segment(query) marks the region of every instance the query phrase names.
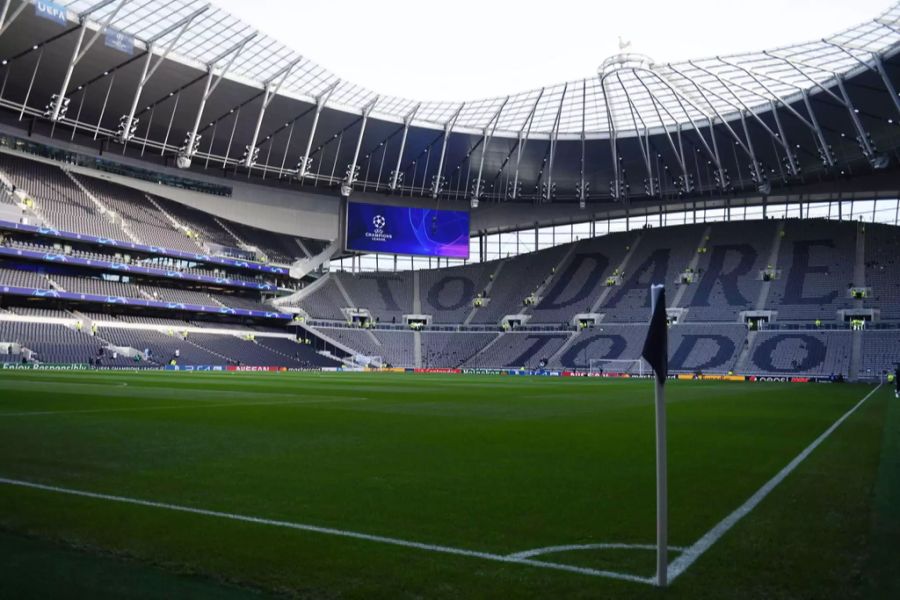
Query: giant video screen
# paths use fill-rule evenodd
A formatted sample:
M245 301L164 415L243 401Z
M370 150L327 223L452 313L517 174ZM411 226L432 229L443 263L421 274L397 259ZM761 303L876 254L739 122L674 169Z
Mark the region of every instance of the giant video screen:
M346 250L350 251L428 256L469 259L469 214L464 211L441 210L351 202L348 205L346 225Z

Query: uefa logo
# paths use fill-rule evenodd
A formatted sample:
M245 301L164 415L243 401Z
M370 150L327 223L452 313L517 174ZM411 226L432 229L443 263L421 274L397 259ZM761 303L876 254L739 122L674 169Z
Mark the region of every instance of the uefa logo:
M376 215L373 219L373 224L376 230L381 230L385 227L386 223L385 218L381 215Z

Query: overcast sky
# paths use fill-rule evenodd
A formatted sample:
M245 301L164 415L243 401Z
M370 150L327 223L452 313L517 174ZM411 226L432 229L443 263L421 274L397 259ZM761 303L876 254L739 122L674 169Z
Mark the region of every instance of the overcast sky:
M594 74L603 59L618 52L618 37L631 42L630 51L647 54L658 63L769 48L819 38L873 18L893 4L892 0L607 0L516 0L503 2L487 0L316 0L212 0L263 32L272 36L345 79L382 93L420 100L467 100L504 95Z

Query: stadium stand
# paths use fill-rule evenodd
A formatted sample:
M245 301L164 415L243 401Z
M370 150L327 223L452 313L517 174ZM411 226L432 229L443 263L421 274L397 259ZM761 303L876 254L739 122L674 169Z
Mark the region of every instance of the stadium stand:
M131 232L145 243L190 252L204 252L203 248L183 232L175 230L171 222L152 205L145 194L124 186L86 176L76 175L74 177L93 195L106 205L105 206L125 219Z
M504 316L523 313L525 299L551 277L555 268L568 250L565 245L511 258L504 261L502 266L492 282L488 303L485 307L477 309L472 322L483 324L497 324Z
M466 367L489 368L498 367L521 368L538 368L543 361L548 361L562 346L572 334L566 333L520 332L508 332L503 334L494 342L484 348L465 363Z
M336 273L335 277L349 295L355 308L365 308L371 311L372 316L383 322L402 322L403 315L413 313L413 297L412 274L408 272L386 274L365 274L353 275L345 273Z
M60 324L48 324L42 323L0 320L0 341L18 344L34 353L32 359L47 363L60 363L87 364L99 356L103 366L129 366L134 362L123 356L114 357L108 353L99 354L101 350L106 344L100 339ZM5 363L12 360L12 355L8 354L4 359Z
M750 351L752 363L751 368L763 374L796 374L826 376L837 375L849 376L851 344L851 335L849 331L832 331L826 332L801 330L799 331L766 331L758 333L754 344Z
M838 309L853 307L848 291L853 285L853 274L856 245L856 226L852 223L841 223L819 220L814 223L790 219L785 226L778 263L781 275L774 283L767 302L766 308L778 311L778 320L783 321L795 320L810 322L815 320L836 321Z
M877 224L867 224L865 228L866 245L865 268L866 286L872 289L872 296L865 299L865 306L878 307L881 320L900 320L900 237L895 226Z
M495 261L449 268L426 270L420 272L422 311L433 316L433 323L448 324L462 323L472 311L475 298L479 294L483 294L491 279L491 275L498 265Z
M719 223L712 226L709 240L705 240L700 249L699 260L694 272L687 274L692 280L688 283L682 283L675 279L674 285L686 287L681 307L688 308L686 319L693 322L736 322L741 311L754 309L762 288L762 272L768 267L767 262L776 230L776 223L771 221L759 221L743 223Z
M458 332L426 331L421 334L422 348L422 366L426 368L456 368L462 366L465 362L498 337L500 333L488 332Z
M130 239L124 230L112 220L112 214L102 212L81 189L57 166L27 159L6 153L0 153L0 169L18 187L26 191L35 202L41 215L46 221L45 225L51 226L61 230L87 234L110 239L125 240Z

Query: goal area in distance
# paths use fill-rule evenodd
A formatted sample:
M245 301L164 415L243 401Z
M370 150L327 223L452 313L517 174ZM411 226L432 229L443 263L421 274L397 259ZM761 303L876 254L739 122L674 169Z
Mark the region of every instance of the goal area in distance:
M643 358L638 359L589 359L589 372L597 374L608 373L626 373L641 376L650 372L650 367Z

